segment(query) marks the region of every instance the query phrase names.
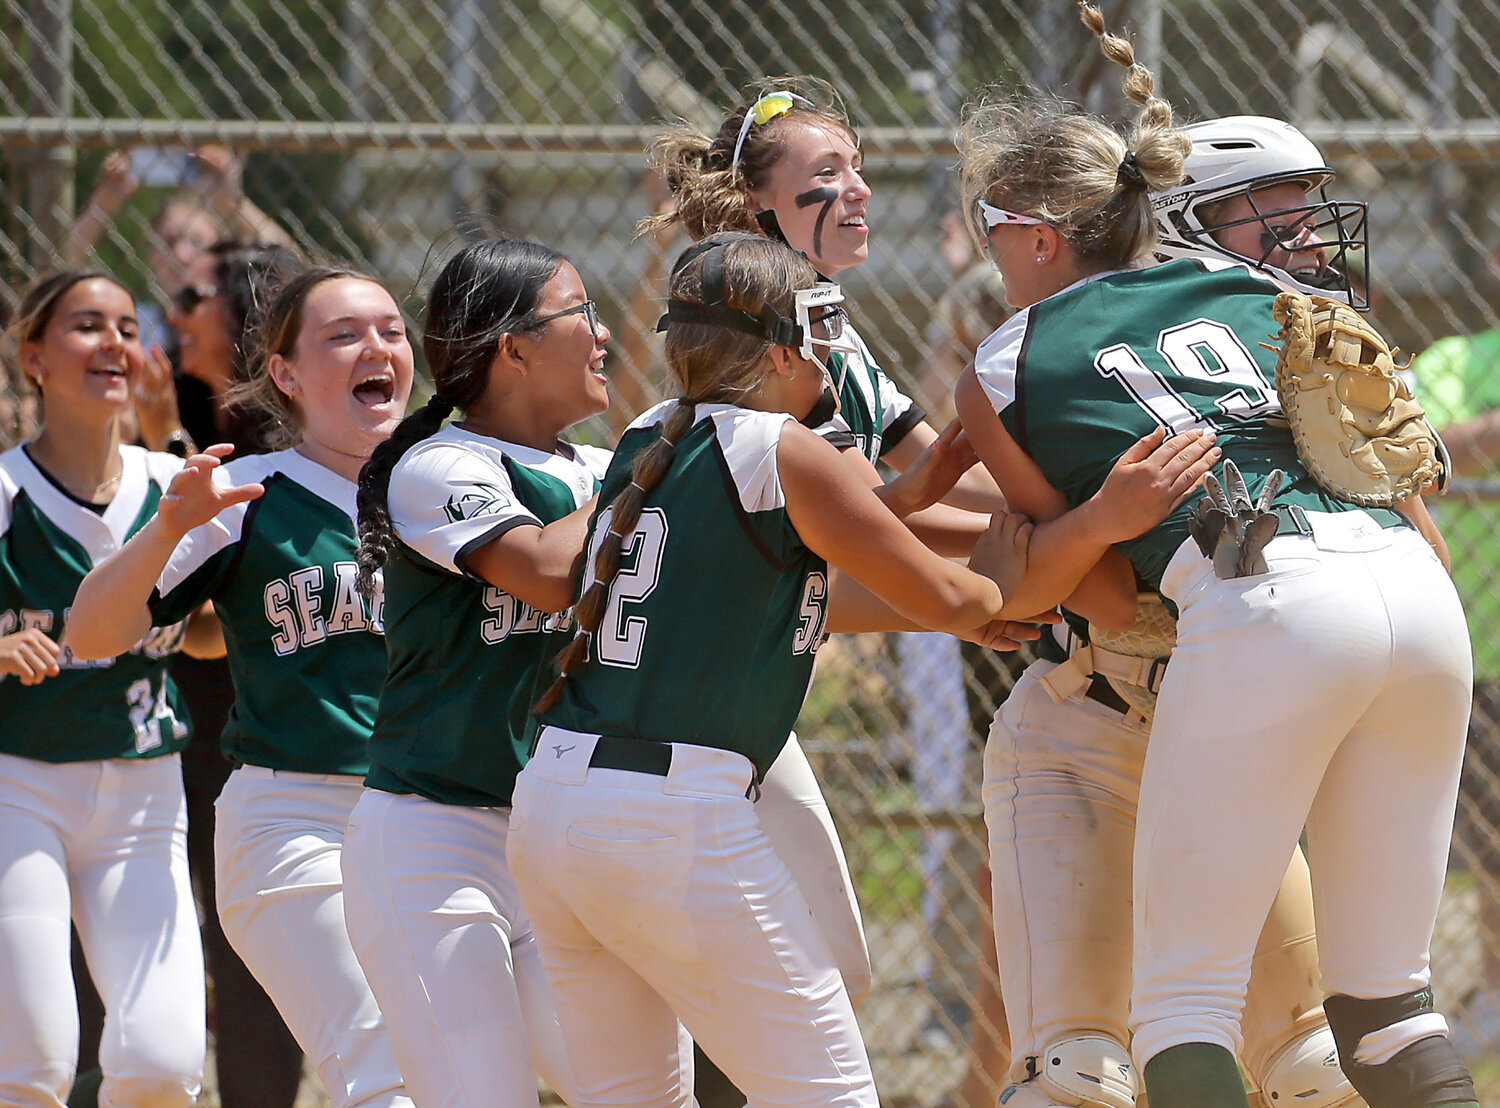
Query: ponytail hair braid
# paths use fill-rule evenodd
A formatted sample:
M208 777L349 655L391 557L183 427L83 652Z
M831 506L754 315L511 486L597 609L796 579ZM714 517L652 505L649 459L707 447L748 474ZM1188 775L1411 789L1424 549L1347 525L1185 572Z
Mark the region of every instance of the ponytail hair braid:
M555 659L560 674L532 707L535 713L545 712L556 704L569 674L587 661L590 640L601 624L607 605L610 586L620 570L623 540L638 525L646 495L660 483L672 465L677 445L694 424L697 402L689 397L680 397L660 425L659 437L636 455L632 465L630 482L609 505L610 525L599 545L594 562L594 580L575 606L576 635Z
M396 536L388 505L389 480L393 468L410 447L434 434L455 408L452 403L434 394L422 408L403 419L389 438L378 444L359 472L356 502L357 506L359 545L356 557L358 568L356 590L368 600L374 593L374 575L384 566L396 544Z

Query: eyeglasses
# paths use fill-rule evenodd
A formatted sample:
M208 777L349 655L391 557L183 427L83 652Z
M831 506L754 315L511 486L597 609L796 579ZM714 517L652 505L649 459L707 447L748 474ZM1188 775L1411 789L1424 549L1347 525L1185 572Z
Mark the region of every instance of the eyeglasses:
M580 313L584 314L591 334L597 336L600 325L600 319L595 302L590 299L579 305L536 319L531 326L539 326L545 323L567 316Z
M204 301L220 295L220 289L214 286L206 286L188 285L177 291L172 298L174 304L182 314L189 315Z
M824 329L821 335L815 335L815 340L823 342L830 342L841 338L847 321L847 314L842 306L832 306L817 314L809 314L809 327L822 324Z
M981 220L984 224L986 233L1001 225L1019 225L1028 226L1045 225L1048 221L990 205L981 199L978 203Z
M812 102L805 97L790 91L783 90L766 94L756 101L747 111L741 126L733 152L731 166L731 179L736 172L744 144L752 125L765 125L799 105L809 108L815 108Z

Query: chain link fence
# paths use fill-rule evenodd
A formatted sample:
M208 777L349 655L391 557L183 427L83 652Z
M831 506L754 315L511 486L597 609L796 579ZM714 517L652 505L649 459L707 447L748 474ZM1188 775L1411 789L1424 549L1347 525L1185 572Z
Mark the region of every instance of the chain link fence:
M1063 0L199 0L0 0L0 20L13 47L0 58L0 308L39 270L87 257L121 276L145 303L167 304L186 207L215 233L253 233L268 217L311 252L357 263L386 279L417 321L430 260L466 236L502 229L555 244L575 262L615 333L616 410L587 431L601 443L656 392L653 339L664 259L681 244L633 234L636 222L662 201L640 152L665 117L712 123L762 74L809 73L833 82L862 132L870 186L871 260L845 277L859 325L893 376L939 418L959 350L994 324L994 305L956 309L952 289L975 259L945 249L944 215L956 204L951 133L963 100L979 85L1029 83L1117 111L1119 80ZM1500 0L1115 0L1104 5L1112 26L1126 28L1182 118L1256 112L1298 123L1341 173L1335 194L1370 200L1374 319L1406 351L1422 351L1442 336L1480 336L1467 351L1500 375L1500 308L1500 60ZM938 637L869 636L832 643L799 728L823 775L864 903L878 981L863 1020L888 1102L989 1106L999 1077L978 788L983 731L1016 666ZM1479 1074L1486 1104L1500 1105L1500 684L1500 487L1483 464L1437 505L1473 618L1480 697L1444 916L1434 950L1438 995ZM1445 389L1427 401L1438 423L1464 424L1500 402L1500 382L1489 403L1482 388ZM13 443L35 424L37 403L14 378L0 381L0 439Z

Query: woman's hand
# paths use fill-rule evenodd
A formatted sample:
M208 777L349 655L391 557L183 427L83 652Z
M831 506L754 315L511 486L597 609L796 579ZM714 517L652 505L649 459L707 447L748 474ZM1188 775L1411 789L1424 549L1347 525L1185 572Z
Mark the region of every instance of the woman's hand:
M1007 603L1026 575L1033 524L1029 518L1019 513L997 513L992 517L990 526L976 543L968 564L971 570L989 578L996 583Z
M60 646L44 632L35 628L28 628L13 634L0 636L0 675L16 675L23 686L37 685L47 678L57 676L60 671L57 661L61 651Z
M193 529L211 520L225 508L257 498L265 491L259 482L236 486L220 485L213 480L213 472L234 449L231 444L217 444L206 448L202 453L190 456L182 469L173 479L157 508L158 524L176 541Z
M1137 441L1116 462L1099 491L1087 503L1101 540L1110 543L1121 542L1137 537L1159 524L1202 480L1222 456L1212 431L1191 431L1168 437L1165 428L1159 427Z
M148 351L140 373L132 389L141 440L150 450L163 450L171 433L182 430L177 396L170 362L160 345L153 345Z
M956 418L896 478L877 489L877 494L899 519L938 503L977 462L978 457Z
M962 633L958 637L989 649L999 651L1009 651L1019 649L1023 643L1039 640L1043 632L1043 624L1057 623L1061 621L1060 613L1053 611L1027 620L998 619L989 622L970 632Z

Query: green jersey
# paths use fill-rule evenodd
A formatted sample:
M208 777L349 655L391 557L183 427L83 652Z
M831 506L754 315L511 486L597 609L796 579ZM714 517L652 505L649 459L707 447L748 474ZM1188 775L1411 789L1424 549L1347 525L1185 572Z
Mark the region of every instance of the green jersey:
M1287 480L1276 502L1327 513L1355 508L1321 489L1299 461L1274 386L1275 354L1259 344L1280 329L1270 313L1276 287L1238 264L1186 258L1146 269L1111 272L1088 278L1015 314L980 346L975 359L976 375L1010 435L1074 507L1098 492L1115 461L1139 438L1162 425L1174 433L1212 428L1225 458L1234 460L1255 495L1272 469L1283 469ZM1187 522L1198 497L1192 496L1147 534L1120 545L1146 587L1157 588L1167 563L1187 536ZM1383 525L1400 521L1395 512L1370 510Z
M153 515L161 494L183 463L171 455L149 453L135 446L121 446L122 476L112 501L99 512L70 496L31 460L23 446L0 453L0 636L35 628L60 641L79 585L91 568L116 550ZM182 641L182 623L176 621L149 634L127 652L115 658L84 661L64 647L57 661L61 673L25 687L16 676L0 675L0 753L54 763L153 757L180 751L188 739L187 715L166 668Z
M571 612L544 614L473 574L466 561L473 551L517 527L542 527L584 506L595 493L610 453L583 445L549 453L481 436L450 425L408 450L392 471L387 504L401 545L385 569L385 612L388 667L370 747L371 769L365 783L388 792L417 794L440 803L506 807L536 724L530 707L552 676L550 661L573 634Z
M716 404L698 405L694 424L681 440L663 480L647 494L639 522L624 542L621 569L611 585L603 621L590 643L590 660L567 678L562 697L542 722L577 731L715 747L743 753L763 775L784 745L807 690L826 615L827 577L825 562L805 546L788 517L777 467L777 443L791 416ZM671 401L642 414L623 435L605 478L590 533L584 588L592 578L593 555L612 518L611 501L629 481L634 455L659 438L658 424L677 402Z
M271 768L311 773L363 775L368 769L367 743L386 666L380 595L369 605L356 591L355 485L295 450L242 458L216 470L215 479L225 484L262 483L263 496L227 509L183 538L172 555L149 602L156 623L173 622L210 598L222 624L236 695L221 741L230 760Z
M847 324L844 334L852 336L859 350L859 354L831 353L828 367L835 381L842 377L839 412L827 423L817 428L819 434L841 450L853 446L873 463L900 443L911 430L925 419L925 413L908 397L904 395L880 368L865 341Z

